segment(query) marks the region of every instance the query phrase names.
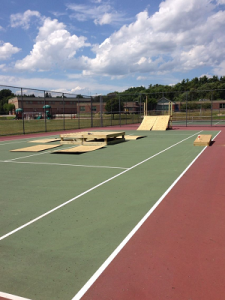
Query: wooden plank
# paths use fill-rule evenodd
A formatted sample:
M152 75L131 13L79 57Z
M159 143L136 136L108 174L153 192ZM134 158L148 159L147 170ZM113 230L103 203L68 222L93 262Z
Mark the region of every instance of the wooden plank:
M45 138L47 139L42 139L30 141L28 142L33 143L48 143L56 141L59 141L61 139L59 138L54 138L50 139L49 137L49 139Z
M96 146L87 146L81 145L79 146L66 149L53 151L52 153L84 153L94 151L100 149L104 147L104 145Z
M137 136L125 135L125 140L135 140L146 137L147 136Z
M170 119L170 115L166 115L162 116L158 116L157 119L152 128L153 131L158 130L166 130L168 128Z
M56 145L37 145L24 148L17 149L11 150L9 151L14 152L38 152L50 149L61 146L62 145L58 144Z
M83 137L86 138L101 139L110 138L114 138L120 136L122 136L122 138L125 134L125 132L90 132L83 134Z
M138 128L137 130L144 130L148 131L146 130L150 131L154 125L155 121L156 123L157 117L158 116L145 116L141 124Z
M199 136L195 139L194 144L196 146L209 146L211 143L212 135L197 135Z

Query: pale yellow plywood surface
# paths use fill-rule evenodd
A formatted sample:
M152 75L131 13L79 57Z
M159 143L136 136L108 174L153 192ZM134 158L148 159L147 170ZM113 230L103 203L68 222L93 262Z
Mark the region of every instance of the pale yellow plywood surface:
M81 145L79 146L70 148L61 150L57 150L51 153L82 153L94 151L104 147L105 146L85 146Z
M125 135L125 140L135 140L146 137L147 136L137 136Z
M194 144L196 146L209 146L211 143L212 135L197 135L199 136L195 139Z
M137 130L146 130L150 131L152 128L155 122L156 122L157 116L145 116L141 124L138 128Z
M58 138L54 138L50 139L51 138L48 139L47 137L46 139L42 139L30 141L28 142L33 143L48 143L56 141L57 141L61 140Z
M152 128L153 131L158 130L166 130L168 127L170 119L170 116L169 115L166 115L162 116L158 116Z
M11 150L9 151L14 152L37 152L46 150L61 146L62 145L58 144L56 145L37 145L24 148L17 149Z

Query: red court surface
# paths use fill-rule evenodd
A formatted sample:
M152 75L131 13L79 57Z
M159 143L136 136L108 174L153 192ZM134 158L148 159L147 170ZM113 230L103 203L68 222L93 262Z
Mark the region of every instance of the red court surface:
M225 221L225 189L224 185L225 171L225 128L213 127L203 127L202 130L222 130L215 140L212 146L206 148L205 150L173 188L117 256L88 290L81 300L162 300L166 299L175 300L225 300ZM113 127L113 129L134 130L139 126L131 126ZM199 130L199 128L189 127L175 127L174 130ZM29 138L38 134L21 136L23 138ZM110 127L100 128L100 130L110 130ZM39 134L39 136L49 135L54 133Z
M225 260L224 256L225 244L225 223L224 219L225 213L225 191L224 187L225 169L225 130L218 135L212 147L207 148L179 181L142 226L82 298L82 300L102 300L115 299L126 300L130 299L155 300L169 299L174 300L201 300L225 299Z

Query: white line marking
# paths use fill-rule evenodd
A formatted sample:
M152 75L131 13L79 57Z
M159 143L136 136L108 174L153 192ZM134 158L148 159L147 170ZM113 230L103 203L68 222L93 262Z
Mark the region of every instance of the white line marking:
M172 184L147 213L139 222L133 229L120 244L112 253L100 267L87 282L80 290L72 299L73 300L80 300L80 299L87 291L108 266L112 261L118 254L132 237L148 218L157 207L176 184L193 164L198 158L205 150L207 147L206 145L203 149L188 166ZM215 139L216 137L221 131L213 138Z
M5 145L19 143L21 143L27 140L33 140L34 138L35 137L31 138L26 138L20 139L12 140L13 142L6 143L2 144L4 142L6 141L0 141L0 146ZM53 136L47 136L50 137L54 137L57 135ZM43 137L40 137L40 139L43 139Z
M12 300L32 300L30 299L21 297L6 293L2 292L0 292L0 297L2 297Z
M140 162L112 177L100 183L80 194L63 203L56 207L37 217L21 226L4 235L0 237L0 241L15 233L28 226L39 220L57 210L61 208L79 198L97 188L114 179L131 170L140 165L157 156L163 153L179 144L188 139L198 134L203 131L200 131L178 142L155 154Z
M22 156L17 158L6 160L4 161L6 162L10 162L16 160L30 157L44 154L49 153L53 152L51 151L56 149L52 148L51 150L47 151L44 150L38 153L33 154L26 156ZM69 149L74 147L77 145L73 146L75 145L72 146L68 148L65 149Z
M37 162L22 162L6 160L4 161L0 161L0 163L8 163L25 164L32 164L37 165L35 164L39 165L38 164L43 165L47 165L64 166L79 167L94 168L101 168L118 169L123 169L125 170L129 168L120 167L104 166L85 165L79 165L67 164L53 163Z
M44 154L52 152L50 151L42 151L39 153L37 153L29 155L16 158L7 160L4 161L6 162L10 162L16 160L30 157L35 156L36 156Z

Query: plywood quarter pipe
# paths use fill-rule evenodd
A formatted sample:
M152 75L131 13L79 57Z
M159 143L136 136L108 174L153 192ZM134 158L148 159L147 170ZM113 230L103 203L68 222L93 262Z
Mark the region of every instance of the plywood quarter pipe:
M170 119L170 115L166 115L162 116L157 116L157 118L152 128L153 132L155 130L166 130L168 128Z
M157 116L145 116L141 124L138 128L137 130L148 130L150 131L154 125L155 121L156 123Z

